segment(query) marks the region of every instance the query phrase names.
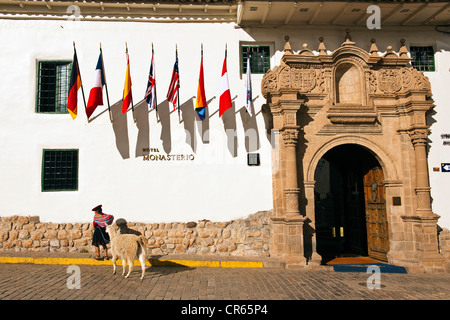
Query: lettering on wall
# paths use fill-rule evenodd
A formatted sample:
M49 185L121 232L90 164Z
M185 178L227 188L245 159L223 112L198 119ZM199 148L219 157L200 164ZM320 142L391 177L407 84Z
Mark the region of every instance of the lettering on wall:
M450 134L441 134L441 138L442 140L446 140L448 141L443 141L443 145L446 146L450 146Z
M195 158L194 154L174 154L172 155L168 154L161 154L158 148L143 148L143 153L148 153L143 156L143 161L193 161Z

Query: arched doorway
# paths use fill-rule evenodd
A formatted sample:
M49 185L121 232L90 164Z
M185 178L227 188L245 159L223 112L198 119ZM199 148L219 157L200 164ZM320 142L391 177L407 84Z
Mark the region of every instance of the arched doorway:
M386 213L386 200L383 171L380 164L370 150L355 144L344 144L333 148L324 154L317 166L315 172L315 216L317 251L322 257L322 262L326 262L338 256L353 255L367 256L386 261L389 249L388 229Z

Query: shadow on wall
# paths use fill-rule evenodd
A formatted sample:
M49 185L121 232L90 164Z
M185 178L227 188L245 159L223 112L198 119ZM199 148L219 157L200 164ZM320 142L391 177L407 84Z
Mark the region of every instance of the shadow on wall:
M149 152L147 151L150 147L149 122L148 109L148 105L145 99L143 99L134 106L134 114L136 121L136 125L138 129L137 141L136 144L135 157L143 156Z
M113 121L112 123L113 129L115 136L116 142L116 146L119 152L123 159L127 159L130 157L129 148L128 128L127 123L127 113L122 113L122 100L117 101L117 102L110 106Z
M157 105L158 111L158 115L160 120L161 126L161 133L160 138L162 141L163 149L168 155L171 151L172 142L171 141L171 130L170 117L171 113L176 112L176 109L174 112L172 105L166 100Z
M126 113L122 113L122 100L119 100L110 107L113 120L112 125L115 136L116 144L117 149L123 159L130 159L128 129L128 113L135 119L138 130L135 152L135 157L143 156L148 153L150 146L150 133L149 112L148 105L144 99L134 105L134 113L130 107ZM260 112L255 115L255 111L252 103L252 116L249 115L245 107L240 108L237 112L235 100L237 96L233 100L231 108L222 115L222 120L227 139L227 147L232 157L237 157L238 149L238 142L236 114L240 114L242 124L245 136L245 147L247 152L254 152L260 149L260 140L256 117L261 113L263 117L265 112ZM207 106L204 121L200 120L195 109L194 100L195 96L183 103L180 107L180 120L185 131L185 142L190 145L194 153L196 153L198 140L196 132L200 135L200 139L201 143L206 144L210 143L210 118L218 114L218 110L210 114ZM170 154L172 148L171 125L170 118L174 112L176 115L179 111L166 100L157 105L159 122L161 126L161 133L160 137L162 144L165 153ZM210 104L216 97L215 96L206 103Z

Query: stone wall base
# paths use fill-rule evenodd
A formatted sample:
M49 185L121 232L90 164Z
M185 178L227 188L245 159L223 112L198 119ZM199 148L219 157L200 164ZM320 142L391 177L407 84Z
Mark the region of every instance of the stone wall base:
M151 255L183 254L198 255L265 257L279 258L281 266L288 268L331 269L312 261L308 261L291 250L289 254L283 254L282 250L276 254L270 252L270 248L276 243L270 243L272 210L256 212L246 218L223 222L212 222L208 220L200 220L196 222L156 223L127 222L127 227L144 235L148 240ZM35 252L95 253L95 248L91 244L94 229L91 223L64 223L40 222L39 216L11 216L0 218L0 251ZM444 228L439 235L439 251L433 259L409 259L395 258L389 259L389 263L406 267L409 272L450 272L450 230ZM437 268L434 260L439 260L444 267ZM271 240L276 242L275 238Z
M155 255L178 254L185 254L198 255L213 254L231 256L253 256L268 257L270 232L268 219L272 211L261 211L242 219L224 222L212 222L208 220L201 220L196 222L164 223L150 223L128 222L127 227L132 230L138 231L147 238L150 248L150 254ZM91 245L94 228L91 223L64 223L40 222L39 216L12 216L0 218L0 251L41 252L66 252L95 253L95 247Z

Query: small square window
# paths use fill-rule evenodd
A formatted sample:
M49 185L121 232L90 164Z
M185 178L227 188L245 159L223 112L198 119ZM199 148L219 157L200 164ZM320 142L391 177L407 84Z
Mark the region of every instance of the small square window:
M260 164L260 154L258 153L248 153L248 166L259 166Z
M78 150L43 150L42 171L42 191L76 191L78 188Z
M68 93L72 61L38 61L37 80L37 102L36 111L39 113L68 113L67 106Z
M270 46L257 46L241 45L242 65L242 71L244 75L247 71L247 57L250 56L250 60L251 72L253 74L265 74L270 68Z
M412 60L411 61L412 66L419 71L435 71L434 50L432 46L410 46L410 51Z

